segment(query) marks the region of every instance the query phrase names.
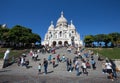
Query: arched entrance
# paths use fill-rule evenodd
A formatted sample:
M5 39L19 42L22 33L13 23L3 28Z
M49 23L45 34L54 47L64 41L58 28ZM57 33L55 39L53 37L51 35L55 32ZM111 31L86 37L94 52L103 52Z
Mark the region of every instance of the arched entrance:
M59 41L58 44L61 45L62 45L62 41Z
M53 41L53 46L56 46L56 41Z
M65 41L64 44L64 46L68 46L68 41Z

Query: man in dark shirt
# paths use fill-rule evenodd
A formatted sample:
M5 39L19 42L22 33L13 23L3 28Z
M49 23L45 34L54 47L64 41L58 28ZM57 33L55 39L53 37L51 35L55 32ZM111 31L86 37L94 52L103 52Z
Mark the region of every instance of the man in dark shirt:
M43 62L44 68L44 73L47 74L47 72L48 62L45 57Z

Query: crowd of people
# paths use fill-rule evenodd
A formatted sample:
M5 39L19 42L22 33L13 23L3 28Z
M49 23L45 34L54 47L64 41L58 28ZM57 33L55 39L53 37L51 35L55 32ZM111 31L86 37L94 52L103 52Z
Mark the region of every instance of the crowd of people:
M69 56L69 53L73 52L73 49L75 49L74 54L73 53L72 58L68 56L67 56L64 54L60 54L56 53L56 51L55 47L53 48L47 48L45 51L45 48L40 50L41 49L35 50L37 51L30 50L29 55L33 61L37 61L38 58L40 53L43 54L47 52L48 52L49 55L47 57L43 58L42 57L40 61L39 62L37 70L38 68L38 75L43 74L43 73L46 74L48 73L48 69L49 65L52 65L54 69L55 68L60 66L58 65L62 63L66 65L66 71L71 72L76 71L76 76L78 76L82 74L86 74L87 77L89 75L89 71L88 70L90 69L95 71L97 67L96 66L96 62L94 57L94 53L93 52L82 47L77 48L71 47L66 48L66 53L67 51ZM104 71L102 72L107 73L110 78L113 82L113 77L117 78L117 75L113 66L112 60L110 61L106 60L106 64L105 62L102 66L103 68L104 69L100 71ZM18 62L18 66L20 66L21 65L26 67L27 69L29 64L30 63L28 59L26 60L24 56L20 56L22 57L19 57ZM42 71L43 70L45 71Z

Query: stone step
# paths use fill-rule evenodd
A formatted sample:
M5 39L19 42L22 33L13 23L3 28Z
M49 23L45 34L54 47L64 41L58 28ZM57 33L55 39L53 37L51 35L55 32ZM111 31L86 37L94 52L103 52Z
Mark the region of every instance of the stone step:
M4 62L2 58L0 61L0 69L4 68L3 67L3 62Z

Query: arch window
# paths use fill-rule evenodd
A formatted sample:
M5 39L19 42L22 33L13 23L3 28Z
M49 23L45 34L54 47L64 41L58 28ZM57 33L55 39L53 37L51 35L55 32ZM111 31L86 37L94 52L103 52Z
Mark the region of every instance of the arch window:
M62 31L60 31L60 33L59 34L61 38L62 36Z

